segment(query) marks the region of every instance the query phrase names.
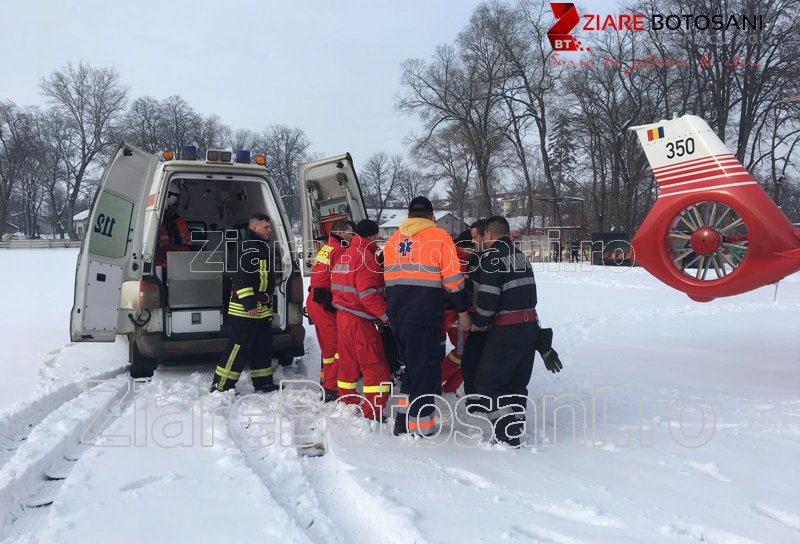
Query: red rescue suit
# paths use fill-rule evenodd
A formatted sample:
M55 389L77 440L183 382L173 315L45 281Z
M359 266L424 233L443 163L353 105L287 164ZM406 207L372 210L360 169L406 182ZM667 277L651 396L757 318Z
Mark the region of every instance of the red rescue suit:
M345 248L342 238L332 234L316 255L315 263L312 268L309 292L306 302L306 306L309 318L314 324L321 353L322 363L320 374L323 387L328 390L337 391L337 372L338 342L336 312L332 305L331 280L331 270L333 266L339 259Z
M338 347L339 353L337 382L341 402L361 405L365 417L376 419L381 416L388 400L391 378L381 339L375 325L374 320L388 321L384 291L383 269L376 258L377 244L358 235L354 235L350 244L332 270L331 276L333 297L333 303L337 310L337 327L341 333ZM369 403L362 403L356 392L360 373L363 383L362 395Z
M469 333L461 330L458 326L458 312L452 309L445 309L441 332L442 339L446 334L454 347L442 360L441 365L442 393L455 393L463 382L461 367L461 360L466 339ZM467 265L470 255L456 245L456 253L461 265L461 270L466 278Z

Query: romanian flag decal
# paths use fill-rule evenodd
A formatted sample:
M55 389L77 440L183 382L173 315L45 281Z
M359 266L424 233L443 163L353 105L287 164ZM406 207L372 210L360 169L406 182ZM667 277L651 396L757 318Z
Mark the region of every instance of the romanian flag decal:
M660 126L647 130L648 137L648 141L652 141L660 139L664 137L664 127Z

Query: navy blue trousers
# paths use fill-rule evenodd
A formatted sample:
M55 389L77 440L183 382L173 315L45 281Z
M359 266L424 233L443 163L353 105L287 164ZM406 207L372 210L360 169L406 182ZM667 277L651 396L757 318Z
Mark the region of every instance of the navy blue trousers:
M440 393L441 385L441 370L440 365L445 353L445 345L444 340L440 335L440 327L405 323L392 323L391 327L396 341L400 358L405 364L401 387L401 392L409 397L409 407L408 414L409 418L426 417L433 413L433 397L414 401L424 395L435 395ZM432 406L421 408L428 403Z

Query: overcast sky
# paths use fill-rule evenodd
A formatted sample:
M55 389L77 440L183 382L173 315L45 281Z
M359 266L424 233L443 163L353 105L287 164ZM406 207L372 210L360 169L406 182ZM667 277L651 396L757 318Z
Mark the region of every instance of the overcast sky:
M218 2L153 0L117 1L83 0L76 2L30 0L4 3L0 20L0 46L5 53L0 88L0 100L10 99L21 105L45 104L37 86L41 77L69 62L115 67L131 91L131 97L149 95L159 99L179 93L201 114L217 113L230 127L261 130L270 122L299 126L306 131L315 151L327 155L350 151L358 164L374 151L404 152L403 138L418 126L417 120L395 114L393 97L399 88L400 62L411 57L429 58L438 43L451 42L466 23L478 0L243 0Z

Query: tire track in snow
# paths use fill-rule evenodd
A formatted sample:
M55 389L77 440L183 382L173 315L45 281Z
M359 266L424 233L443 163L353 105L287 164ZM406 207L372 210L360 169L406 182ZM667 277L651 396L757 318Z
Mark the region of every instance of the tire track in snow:
M365 534L380 535L377 541L393 544L425 543L413 523L417 513L364 486L353 478L349 467L338 458L330 440L326 441L327 453L321 457L308 457L298 453L296 446L292 446L291 436L294 431L290 417L300 415L283 405L279 392L267 395L253 395L246 399L254 404L231 414L231 422L245 433L248 425L260 427L263 436L265 428L271 435L267 438L251 440L248 436L236 441L248 466L257 476L270 495L312 542L347 544L363 540ZM343 406L318 403L311 407L315 418L342 415ZM269 418L270 414L277 417L267 422L252 419L254 413L260 412Z
M78 394L58 406L33 427L27 437L0 471L0 511L6 513L4 519L0 520L0 538L12 541L35 532L46 517L62 483L87 448L92 445L106 428L123 414L133 398L132 391L133 381L127 378L105 381L88 390Z
M30 401L23 403L4 413L0 418L0 469L5 466L14 455L18 448L23 445L35 428L50 414L66 403L74 399L86 391L87 385L100 380L106 380L117 377L124 371L125 366L118 366L109 370L84 378L80 381L68 383L50 391ZM52 357L42 363L46 366L50 366L64 348L60 348L47 353ZM75 344L70 343L63 347L71 347Z

